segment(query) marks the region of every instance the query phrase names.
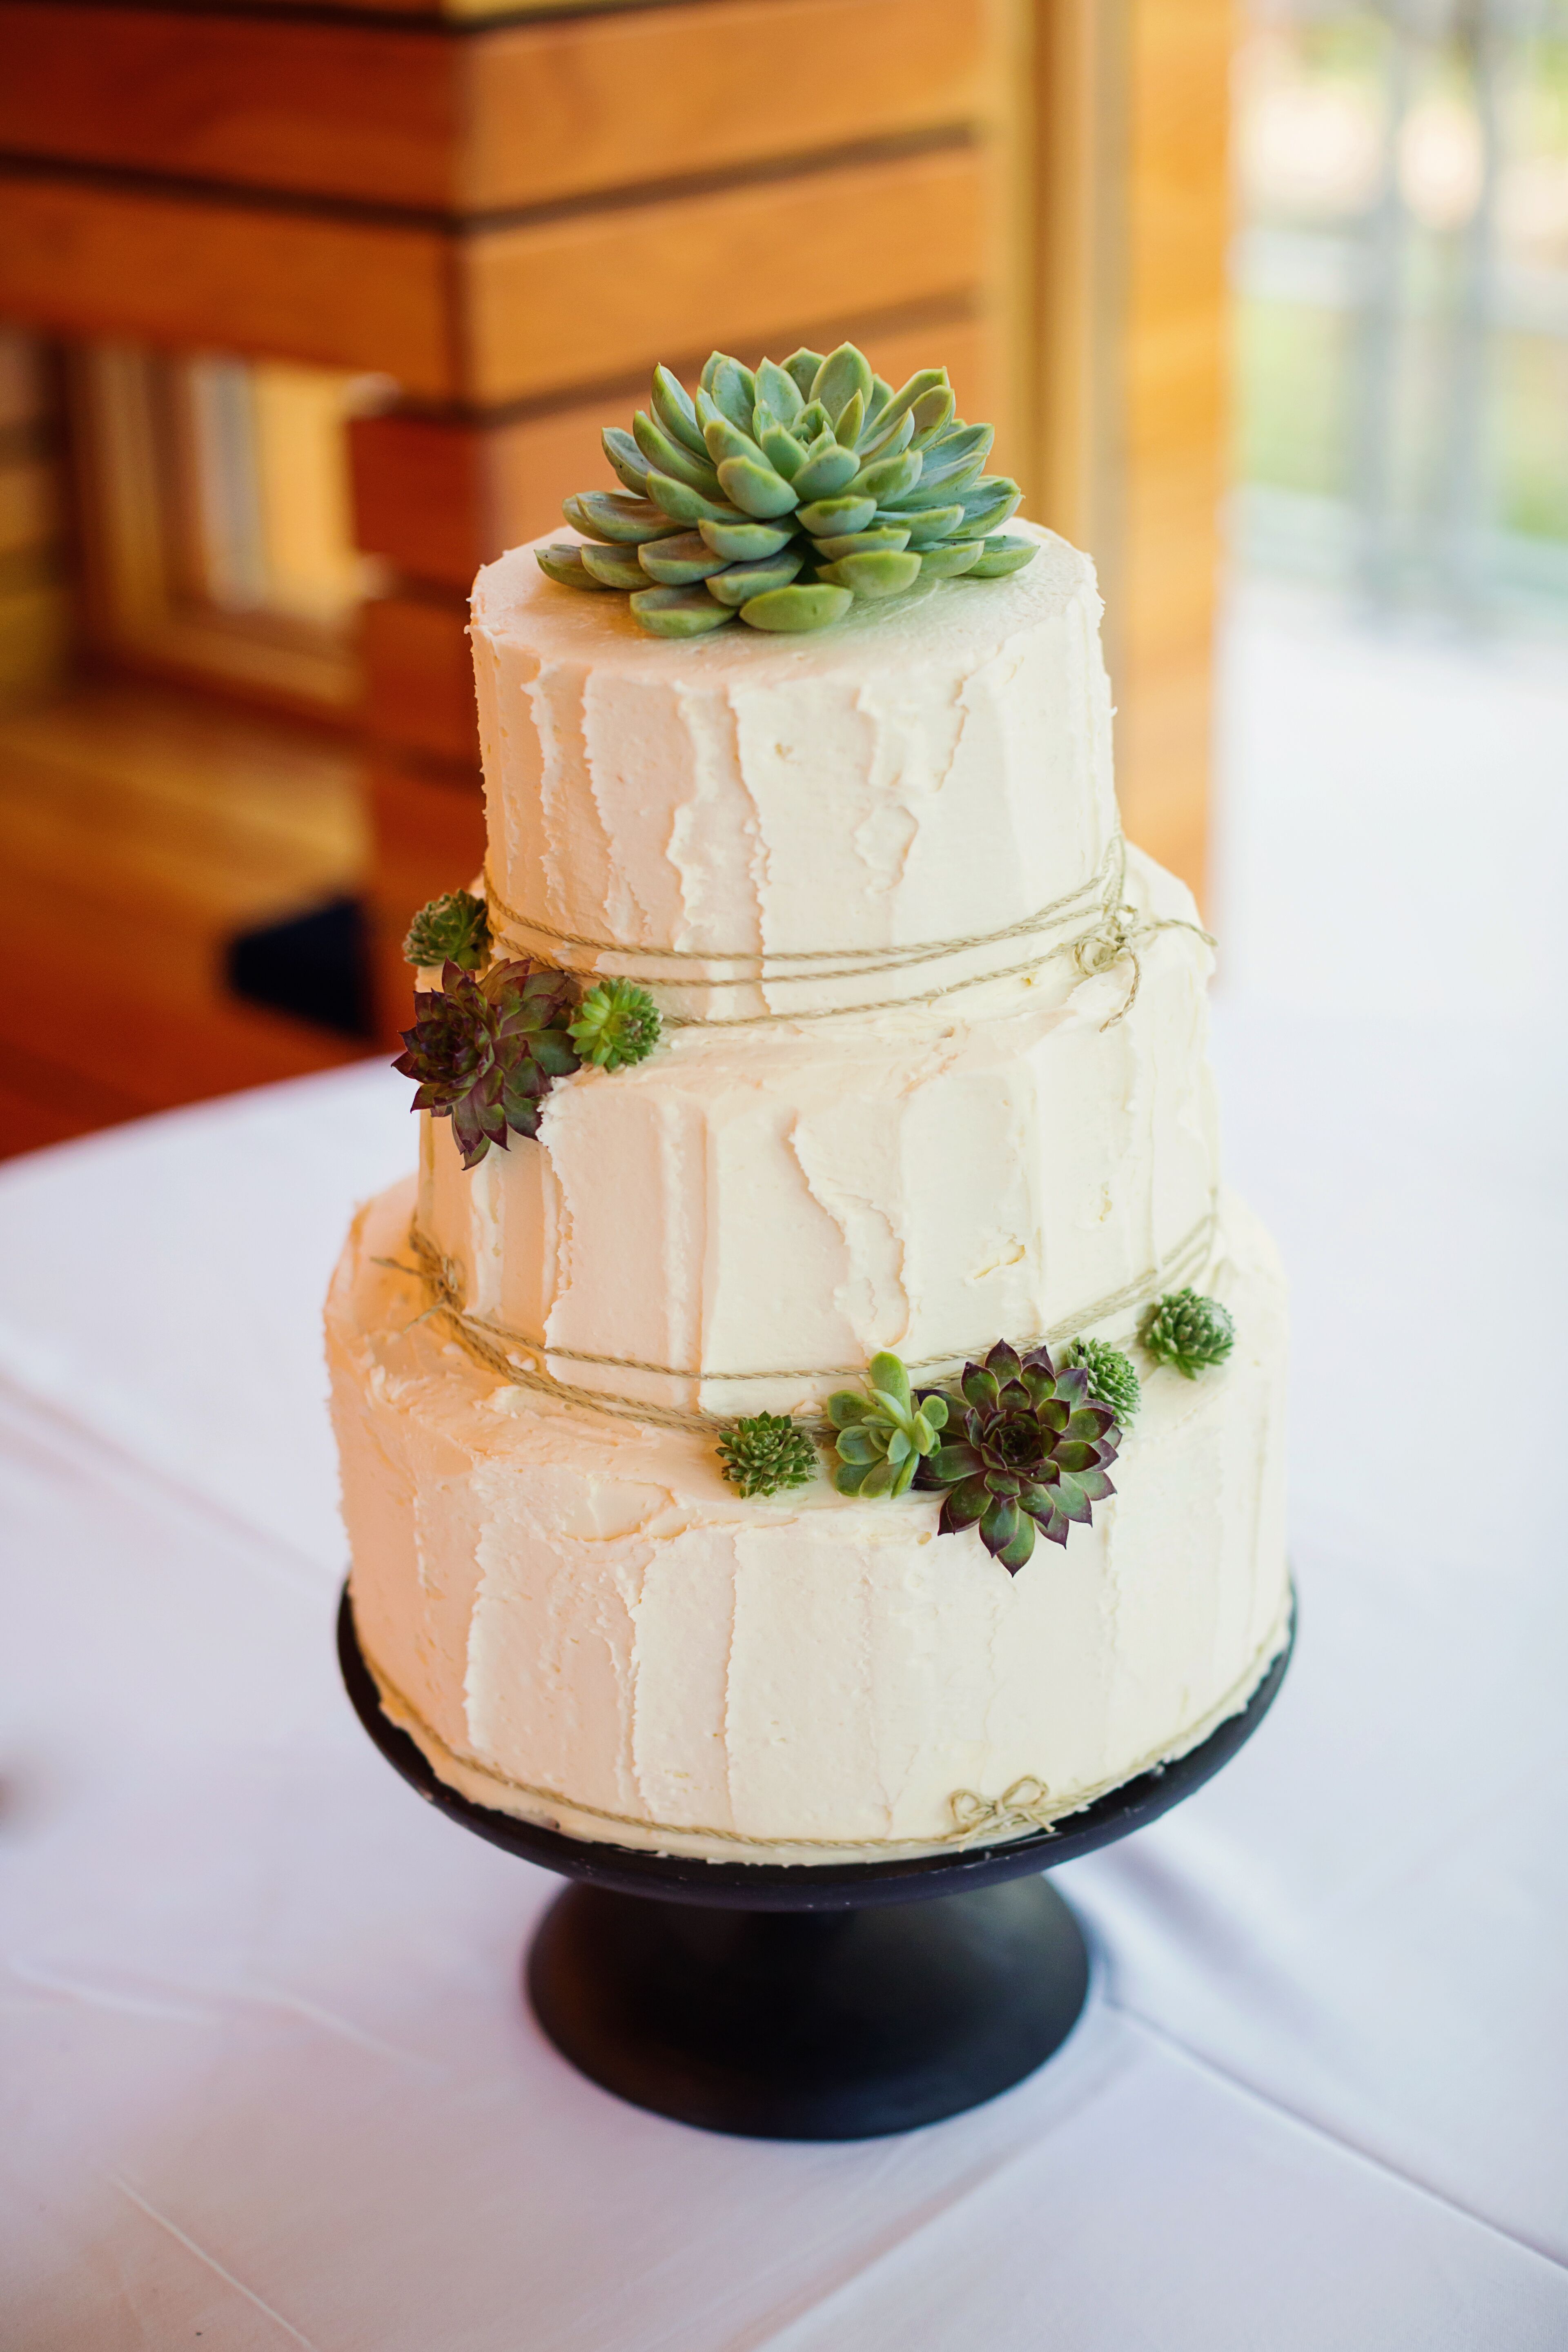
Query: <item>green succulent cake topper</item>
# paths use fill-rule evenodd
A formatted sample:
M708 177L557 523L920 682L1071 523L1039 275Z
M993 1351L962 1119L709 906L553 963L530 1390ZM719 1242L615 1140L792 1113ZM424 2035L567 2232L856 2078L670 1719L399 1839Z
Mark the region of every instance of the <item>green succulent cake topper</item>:
M718 1441L722 1476L745 1497L763 1497L807 1484L816 1475L818 1461L810 1434L787 1414L763 1412L739 1419Z
M855 600L895 597L923 579L993 578L1019 570L1037 552L1034 541L1000 533L1022 496L1015 481L984 474L994 428L957 419L945 369L921 370L897 394L847 342L827 356L802 349L780 365L764 359L755 373L718 351L704 364L695 399L667 367L655 369L650 410L637 413L631 430L605 429L602 446L624 491L579 493L563 509L587 544L559 543L536 551L542 570L563 586L628 593L637 623L654 635L684 639L739 620L758 630L814 631L841 618Z
M948 1418L948 1401L937 1393L916 1399L904 1365L896 1355L884 1351L871 1358L865 1391L841 1391L830 1397L827 1413L837 1433L836 1448L839 1465L834 1481L840 1493L895 1497L908 1491L921 1461L933 1454Z
M1148 1309L1138 1332L1142 1344L1157 1363L1173 1368L1191 1381L1204 1369L1223 1362L1232 1351L1235 1339L1234 1321L1223 1304L1186 1287L1161 1297Z

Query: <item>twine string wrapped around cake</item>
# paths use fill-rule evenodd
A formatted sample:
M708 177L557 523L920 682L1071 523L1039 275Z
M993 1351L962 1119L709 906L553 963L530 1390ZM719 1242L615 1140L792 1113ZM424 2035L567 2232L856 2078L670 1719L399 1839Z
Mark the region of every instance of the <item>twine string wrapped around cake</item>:
M512 952L526 953L581 981L610 977L607 965L571 960L571 950L615 959L629 969L614 973L647 987L776 990L861 982L1027 940L1033 949L1025 960L973 971L897 996L772 1009L762 1013L704 1014L660 1007L666 1027L753 1027L901 1009L994 982L1032 975L1047 961L1069 955L1084 978L1098 977L1127 961L1132 969L1128 993L1101 1026L1110 1028L1131 1011L1141 983L1138 947L1162 931L1185 929L1213 948L1215 940L1200 926L1179 917L1150 918L1127 898L1127 843L1118 830L1093 876L1040 909L1008 925L931 942L882 948L763 951L643 947L558 928L513 908L500 890L487 863L483 887L493 927ZM694 969L716 964L742 967L728 973Z
M436 1322L473 1360L505 1383L603 1414L693 1434L712 1435L731 1427L734 1414L677 1407L562 1381L541 1367L544 1359L699 1384L800 1381L822 1390L863 1376L864 1364L715 1371L580 1351L529 1337L468 1311L460 1271L437 1249L415 1220L409 1228L408 1245L414 1263L385 1257L374 1261L422 1284L428 1302L416 1320ZM1208 1265L1217 1223L1217 1205L1213 1202L1191 1230L1156 1265L1060 1321L1028 1344L1053 1348L1152 1299L1174 1283L1194 1277ZM909 1361L906 1369L917 1378L935 1378L983 1355L988 1341ZM826 1419L803 1420L802 1425L827 1443L835 1433Z

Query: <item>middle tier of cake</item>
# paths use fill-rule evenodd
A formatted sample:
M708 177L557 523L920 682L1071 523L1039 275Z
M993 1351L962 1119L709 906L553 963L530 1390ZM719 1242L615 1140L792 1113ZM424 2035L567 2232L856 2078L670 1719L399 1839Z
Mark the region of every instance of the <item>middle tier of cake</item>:
M954 1365L1005 1336L1021 1342L1089 1328L1125 1337L1149 1297L1194 1277L1208 1255L1219 1167L1204 987L1211 960L1185 888L1133 851L1127 892L1144 929L1133 952L1088 978L1063 953L1026 978L994 982L931 1002L820 1021L678 1028L646 1063L611 1074L588 1068L554 1086L536 1143L517 1139L465 1171L446 1121L424 1119L416 1244L443 1263L454 1297L557 1381L668 1409L728 1413L800 1409L858 1376L873 1352L891 1348L913 1368Z

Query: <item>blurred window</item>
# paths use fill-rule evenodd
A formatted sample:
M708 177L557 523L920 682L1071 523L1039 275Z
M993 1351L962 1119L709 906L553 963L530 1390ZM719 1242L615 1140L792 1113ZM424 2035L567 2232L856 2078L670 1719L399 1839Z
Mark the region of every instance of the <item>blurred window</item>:
M353 635L359 603L376 585L376 568L353 548L346 430L351 415L384 395L384 381L286 364L102 345L80 350L74 362L82 532L92 618L99 638L119 653L318 707L346 707L359 692Z
M1373 604L1435 604L1465 617L1568 600L1568 0L1386 0L1379 6L1337 5L1337 0L1251 0L1249 33L1239 58L1237 117L1238 550L1249 565L1352 584Z

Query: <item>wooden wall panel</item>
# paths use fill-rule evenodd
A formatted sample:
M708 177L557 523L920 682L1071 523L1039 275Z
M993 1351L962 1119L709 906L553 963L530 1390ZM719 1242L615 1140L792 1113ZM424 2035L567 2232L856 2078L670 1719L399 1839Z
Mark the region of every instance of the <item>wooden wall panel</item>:
M960 147L495 230L464 244L463 309L470 338L463 373L468 395L482 404L540 394L568 382L615 377L641 364L647 352L747 345L783 318L864 312L969 294L984 264L984 163L976 151Z
M370 602L363 614L364 719L371 735L379 741L401 744L458 763L477 764L479 754L476 698L467 627L467 598L395 594Z
M434 896L468 885L479 871L485 854L484 802L478 770L424 763L379 752L371 759L367 775L369 811L376 846L366 895L372 945L372 976L377 1034L391 1047L412 1019L413 975L403 956L402 942L415 911Z
M150 194L11 170L0 174L0 313L70 334L289 358L328 366L387 372L412 393L442 398L458 391L450 326L448 240L430 230Z
M463 44L462 62L470 143L459 200L468 206L538 203L559 195L761 166L792 156L854 146L991 118L996 108L995 47L988 39L993 0L700 0L701 4L510 29Z
M1228 0L1133 0L1126 33L1128 175L1122 375L1125 403L1121 557L1116 568L1120 788L1128 832L1201 891L1204 882L1212 721L1212 642L1219 558L1218 522L1226 444L1227 361L1226 258L1230 200L1226 164L1234 16Z
M995 111L996 47L987 37L995 0L727 0L502 26L458 40L446 32L351 22L304 22L60 0L0 0L0 152L232 184L468 214L523 207L619 187L679 180L987 119Z
M298 358L328 365L387 372L412 396L497 404L637 370L650 352L748 343L784 317L862 312L972 293L982 257L984 162L973 149L928 152L622 208L612 206L465 234L132 192L16 172L0 176L6 234L0 241L0 313L77 333Z
M394 562L407 575L467 592L478 569L507 548L562 526L561 501L577 488L616 486L601 449L601 429L647 402L646 373L590 399L524 416L454 418L395 412L357 420L352 430L356 527L360 546ZM947 364L964 414L987 417L997 372L989 328L971 317L950 317L920 322L791 330L767 341L782 356L803 341L824 349L852 333L888 380L900 383L922 364ZM737 355L753 362L762 356L762 346L749 346Z
M70 0L5 0L0 6L0 151L23 155L240 185L441 207L449 202L463 126L458 110L460 45L440 31L399 30L360 23L294 22L170 9L73 5Z

